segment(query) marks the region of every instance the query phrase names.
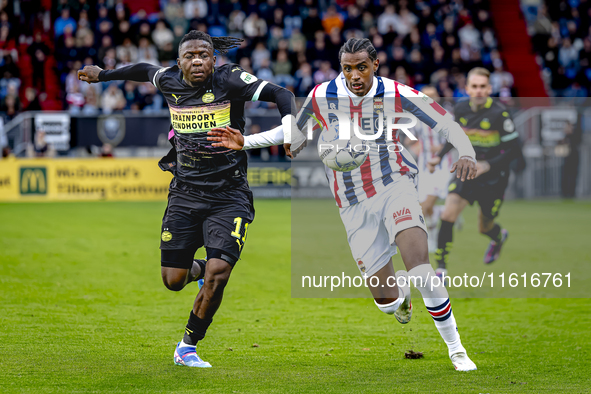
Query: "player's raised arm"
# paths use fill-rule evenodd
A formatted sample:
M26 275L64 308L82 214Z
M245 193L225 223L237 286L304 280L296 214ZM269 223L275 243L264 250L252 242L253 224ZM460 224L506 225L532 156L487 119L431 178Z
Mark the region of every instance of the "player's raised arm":
M432 99L425 95L409 87L399 85L399 93L408 100L402 100L403 109L414 114L420 120L445 137L449 143L458 150L460 158L452 167L450 172L456 171L457 177L463 181L474 179L477 173L476 164L476 154L468 137L458 123L454 121L453 117L444 109Z
M157 72L163 68L146 63L139 63L112 70L104 70L99 67L94 65L86 66L81 70L78 71L78 79L88 83L95 83L114 80L126 80L138 82L152 82Z

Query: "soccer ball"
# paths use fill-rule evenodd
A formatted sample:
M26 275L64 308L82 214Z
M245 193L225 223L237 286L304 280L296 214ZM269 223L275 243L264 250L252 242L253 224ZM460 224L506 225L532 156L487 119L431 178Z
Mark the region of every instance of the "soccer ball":
M318 151L321 161L328 167L333 170L343 172L348 172L360 167L367 158L369 151L369 147L365 141L357 137L351 129L353 134L349 140L339 138L337 125L323 130L319 137L318 144Z

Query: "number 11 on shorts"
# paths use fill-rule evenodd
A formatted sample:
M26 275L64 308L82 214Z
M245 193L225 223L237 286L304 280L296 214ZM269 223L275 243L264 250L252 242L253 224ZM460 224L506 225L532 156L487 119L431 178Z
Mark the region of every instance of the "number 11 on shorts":
M236 224L236 227L234 231L232 231L231 235L236 238L236 242L237 242L239 246L239 247L240 252L242 248L246 239L247 233L247 231L249 223L244 223L243 231L241 231L242 223L243 219L239 217L238 217L234 219L234 223ZM243 235L240 234L243 233Z

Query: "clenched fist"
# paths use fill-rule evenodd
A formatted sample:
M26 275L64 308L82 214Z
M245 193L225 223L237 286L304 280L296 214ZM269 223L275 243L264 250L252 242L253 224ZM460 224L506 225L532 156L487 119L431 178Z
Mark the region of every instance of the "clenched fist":
M81 70L78 71L78 79L82 81L84 81L90 84L91 83L95 83L99 82L99 75L101 71L103 71L100 67L93 65L89 65L91 66L86 66Z

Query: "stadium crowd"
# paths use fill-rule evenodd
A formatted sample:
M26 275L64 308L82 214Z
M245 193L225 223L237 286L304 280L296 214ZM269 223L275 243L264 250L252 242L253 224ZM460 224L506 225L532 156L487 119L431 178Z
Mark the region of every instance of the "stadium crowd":
M531 0L523 10L527 20L534 49L538 55L538 62L543 69L548 84L554 96L563 97L587 97L591 87L591 2L587 0Z
M199 0L124 1L120 0L37 0L21 1L18 11L9 0L1 0L0 15L1 82L0 87L1 109L9 119L22 110L49 109L66 109L73 113L94 114L120 110L157 111L165 106L163 98L151 84L117 83L87 86L77 80L76 71L87 64L96 64L108 70L139 61L166 66L175 64L179 40L190 29L206 31L212 36L229 35L243 37L245 41L241 47L218 59L218 63L236 62L259 77L289 88L298 96L305 96L314 85L333 78L339 73L338 50L345 40L354 36L371 38L378 51L381 63L379 74L416 87L428 83L435 84L443 97L464 97L465 71L479 65L494 71L495 94L512 87L512 77L504 71L486 1L482 0L456 1L442 0L416 1L400 0L393 4L384 0L341 0L331 3L313 1Z
M399 0L393 3L386 0L339 0L331 2L280 0L261 2L254 0L84 0L29 0L17 2L0 0L0 111L9 120L22 110L65 109L74 114L96 114L124 110L154 112L166 107L163 98L153 86L134 82L87 85L77 80L77 70L88 64L96 64L108 70L139 61L165 66L174 65L179 41L190 28L205 31L213 36L230 35L246 39L241 47L218 59L218 63L235 62L259 77L289 88L298 96L305 96L314 85L333 78L339 73L338 51L343 42L350 37L369 37L378 51L381 64L379 74L418 88L425 83L434 84L443 97L465 97L465 71L476 66L483 66L492 71L493 95L511 96L513 76L504 69L486 0ZM591 73L591 37L589 0L548 1L525 8L534 45L555 95L587 95Z

